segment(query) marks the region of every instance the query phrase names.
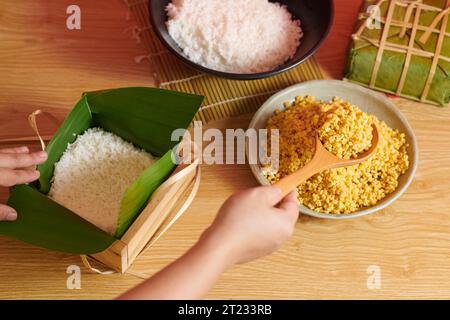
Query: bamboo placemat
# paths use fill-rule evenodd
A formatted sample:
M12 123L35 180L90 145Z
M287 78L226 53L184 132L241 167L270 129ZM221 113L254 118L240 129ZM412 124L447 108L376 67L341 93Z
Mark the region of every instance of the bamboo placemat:
M153 74L160 88L199 94L205 96L205 101L195 119L207 122L248 113L253 113L270 96L280 90L297 83L309 80L324 79L325 74L313 57L296 68L277 76L265 79L249 81L228 80L201 73L186 66L167 50L154 33L149 21L148 0L124 0L129 10L129 14L134 20L136 24L130 29L134 37L146 50L149 54L136 59L138 63L148 58Z

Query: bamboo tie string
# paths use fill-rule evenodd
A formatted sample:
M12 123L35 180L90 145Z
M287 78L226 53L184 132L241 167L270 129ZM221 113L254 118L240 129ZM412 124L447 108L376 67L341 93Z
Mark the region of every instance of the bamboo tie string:
M31 127L37 136L41 145L42 150L44 151L46 147L45 143L42 136L40 135L37 124L36 117L41 114L42 114L42 111L40 110L36 110L28 116L28 121Z
M450 10L450 7L449 7L436 17L432 24L438 20L442 19L441 28L441 32L438 38L430 72L427 80L421 97L421 101L426 101L436 70L439 60L445 36L445 31L447 27L448 19L448 14ZM427 41L427 37L420 37L422 42L422 38Z
M36 120L37 115L42 114L42 110L36 110L28 116L28 121L31 127L37 136L41 144L42 150L45 150L45 144L41 135L40 135ZM112 270L102 271L96 268L92 267L93 266L89 263L88 258L86 255L80 255L81 259L83 263L91 272L104 275L108 275L113 273L116 272Z

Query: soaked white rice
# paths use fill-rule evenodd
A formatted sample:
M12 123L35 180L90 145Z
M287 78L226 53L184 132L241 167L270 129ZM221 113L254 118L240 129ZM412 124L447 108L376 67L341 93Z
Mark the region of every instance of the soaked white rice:
M109 234L115 234L117 227L117 222L122 198L125 191L140 175L143 171L157 160L152 155L134 146L113 133L107 132L99 128L91 128L77 138L75 142L69 145L60 160L56 164L51 188L49 195L53 200L62 205Z
M295 20L285 6L265 0L174 0L167 7L169 19L167 23L169 33L189 58L194 62L214 70L237 73L256 73L269 71L284 63L295 55L303 35L299 20Z

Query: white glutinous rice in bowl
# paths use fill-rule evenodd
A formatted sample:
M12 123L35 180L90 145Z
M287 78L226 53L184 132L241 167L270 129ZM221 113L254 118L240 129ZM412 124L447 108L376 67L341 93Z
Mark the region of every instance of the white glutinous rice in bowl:
M99 128L91 128L78 137L74 143L69 145L61 158L55 165L54 174L49 197L109 234L115 234L121 201L125 191L139 176L147 168L157 160L150 154L137 148L113 133L107 132Z
M189 58L193 62L218 71L237 73L257 73L270 71L281 65L294 56L303 35L299 20L295 20L285 6L265 0L174 0L167 7L169 19L167 23L169 33Z

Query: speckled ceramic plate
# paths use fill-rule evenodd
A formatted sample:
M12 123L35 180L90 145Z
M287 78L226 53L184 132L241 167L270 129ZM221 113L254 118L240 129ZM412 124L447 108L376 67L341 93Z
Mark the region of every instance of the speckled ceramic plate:
M329 100L336 96L357 106L363 111L374 115L379 119L386 122L387 125L404 133L409 146L407 151L409 156L410 166L407 172L399 178L399 184L396 190L374 206L362 208L351 214L344 214L338 215L326 214L314 211L302 205L300 207L300 211L307 215L320 218L333 219L346 219L358 217L376 212L385 208L391 204L396 200L405 192L412 181L418 165L418 149L415 135L410 125L407 120L394 104L384 95L348 82L332 80L321 80L317 81L308 81L288 88L274 95L270 98L262 105L253 118L250 124L250 128L260 129L265 128L267 121L274 111L283 107L283 103L293 101L296 96L312 95L318 99ZM251 165L251 170L261 185L268 185L269 183L262 173L259 165Z

